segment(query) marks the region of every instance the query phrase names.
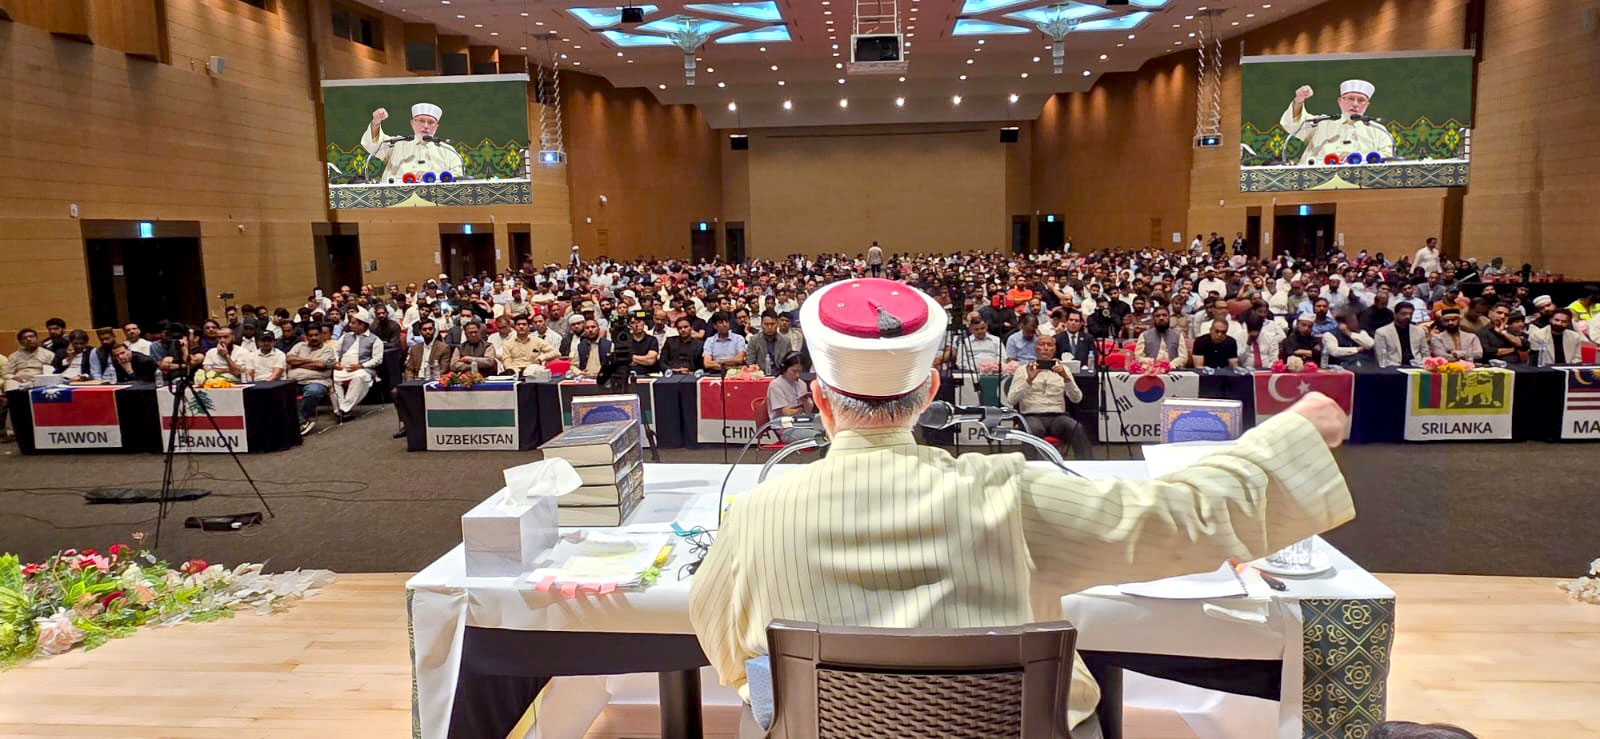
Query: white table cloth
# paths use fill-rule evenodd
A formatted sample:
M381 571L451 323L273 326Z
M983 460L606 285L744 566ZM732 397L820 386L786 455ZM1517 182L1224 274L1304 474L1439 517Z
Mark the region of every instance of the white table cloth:
M475 578L464 575L464 551L459 545L407 581L407 597L414 671L413 736L447 737L465 627L573 632L693 634L688 617L689 580L678 576L692 555L681 545L655 585L641 591L618 591L605 596L582 593L572 598L537 591L519 578ZM1335 569L1324 577L1290 581L1290 592L1278 595L1254 579L1248 598L1214 602L1161 600L1120 595L1115 586L1098 587L1063 598L1063 616L1079 627L1079 649L1284 661L1283 701L1277 719L1281 736L1297 735L1301 719L1301 599L1393 599L1393 593L1329 545L1318 543L1334 559ZM729 466L714 464L646 464L644 499L625 529L660 531L675 521L685 527L716 528L720 488ZM1146 477L1144 461L1074 462L1073 468L1089 477ZM741 465L735 469L726 491L732 496L755 486L759 465ZM1144 684L1130 679L1127 692L1130 702L1151 703ZM573 736L581 736L591 716L573 723ZM786 464L773 472L775 476L800 467Z

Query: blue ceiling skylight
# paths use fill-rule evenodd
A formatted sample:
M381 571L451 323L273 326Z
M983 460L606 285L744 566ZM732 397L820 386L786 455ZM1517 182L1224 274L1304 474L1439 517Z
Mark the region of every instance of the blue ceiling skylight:
M1055 5L1034 8L1006 14L1006 18L1025 21L1032 23L1042 23L1056 16ZM1066 3L1065 16L1071 19L1081 19L1107 12L1105 8L1074 2Z
M1163 7L1167 5L1170 0L1131 0L1131 4L1138 7L1154 9Z
M774 25L719 37L713 43L719 44L764 43L786 42L791 40L786 25Z
M679 29L680 18L699 21L699 28L702 32L711 34L737 27L735 23L724 21L695 18L691 16L681 16L676 15L663 18L638 26L635 30L654 33L671 33Z
M600 32L604 37L619 47L674 46L674 42L663 36L648 34L636 34L626 33L614 30L607 30Z
M983 20L960 18L955 21L952 36L977 36L1032 33L1034 29L991 22Z
M1025 3L1033 0L965 0L960 13L962 15L973 15L991 12Z
M621 7L574 7L565 9L572 15L591 29L595 29L618 25L621 21ZM657 5L637 5L647 15L658 11Z
M782 16L776 2L766 2L742 3L697 3L684 5L684 9L688 11L732 16L760 22L773 23L782 21Z

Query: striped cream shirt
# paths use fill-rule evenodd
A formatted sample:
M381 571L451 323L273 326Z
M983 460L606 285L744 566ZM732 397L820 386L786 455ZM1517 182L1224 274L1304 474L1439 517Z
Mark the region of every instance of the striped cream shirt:
M1227 557L1254 558L1350 520L1355 512L1341 472L1312 424L1296 414L1283 412L1244 435L1227 453L1214 455L1185 470L1157 480L1082 480L1054 470L1025 468L1021 454L952 456L940 448L918 445L908 429L845 430L836 436L827 457L764 483L735 500L692 584L690 615L702 647L723 683L745 692L744 661L767 652L765 628L776 617L839 625L898 627L971 627L1013 625L1059 617L1059 596L1096 585L1136 581L1210 570ZM1079 660L1071 689L1069 719L1074 726L1093 711L1099 691Z

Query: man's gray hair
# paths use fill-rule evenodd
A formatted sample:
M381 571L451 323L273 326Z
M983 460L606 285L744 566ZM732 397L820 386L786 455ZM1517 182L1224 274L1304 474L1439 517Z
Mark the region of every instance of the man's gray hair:
M929 397L931 386L931 377L912 391L899 396L877 399L867 399L844 394L822 382L818 382L839 426L846 428L857 426L910 426L915 421Z

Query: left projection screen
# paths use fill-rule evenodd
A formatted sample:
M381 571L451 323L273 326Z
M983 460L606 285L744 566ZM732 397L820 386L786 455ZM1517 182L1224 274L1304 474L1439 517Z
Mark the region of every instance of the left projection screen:
M532 201L529 177L528 75L519 74L445 78L400 78L325 80L322 85L324 108L324 149L331 208L340 209L526 204Z

